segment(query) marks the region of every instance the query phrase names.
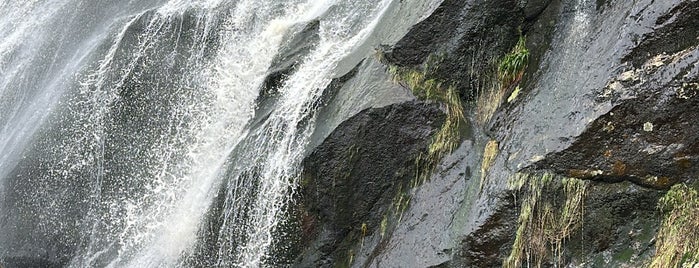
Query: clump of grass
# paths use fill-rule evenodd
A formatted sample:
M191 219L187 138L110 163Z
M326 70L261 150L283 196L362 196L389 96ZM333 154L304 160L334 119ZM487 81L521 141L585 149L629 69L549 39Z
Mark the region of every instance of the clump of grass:
M519 95L518 85L522 78L528 64L529 56L529 52L526 46L526 36L520 35L519 40L512 50L501 59L497 65L496 77L485 88L486 90L479 95L477 102L477 108L476 112L477 120L481 125L485 125L492 117L500 105L505 95L510 89L515 88L507 101L512 102Z
M526 38L521 34L517 43L510 53L506 54L504 58L500 62L498 66L498 78L504 87L508 87L520 81L528 64L529 56L529 52L526 46Z
M464 120L464 113L457 90L452 86L450 85L443 96L443 104L445 105L447 114L445 121L440 129L435 136L429 148L428 154L428 158L434 161L442 158L446 155L454 151L458 146L460 142L460 125Z
M486 125L491 119L499 107L502 100L506 92L506 88L501 86L501 83L495 79L493 79L489 84L484 91L479 94L476 105L476 121L482 126Z
M522 267L526 260L527 266L541 267L548 258L552 257L555 262L560 264L563 253L563 246L565 241L576 228L582 224L583 203L586 192L587 182L578 179L564 178L559 181L563 187L555 188L554 175L546 173L541 175L517 174L508 184L512 190L518 191L527 185L527 194L522 203L515 240L510 254L505 260L502 266L507 268ZM555 207L551 200L542 198L545 192L561 191L565 198L565 202L562 207Z
M518 228L516 234L514 243L510 254L503 263L503 267L510 268L521 267L524 260L529 260L533 252L539 252L540 248L538 241L530 240L532 238L533 228L535 225L535 221L534 209L538 207L538 203L541 198L544 188L550 184L552 177L548 174L544 174L540 177L536 177L529 174L523 174L517 173L515 177L508 182L511 190L521 191L524 186L528 185L528 192L526 197L522 203L518 220Z
M436 79L430 78L432 70L438 65L436 57L429 57L420 70L406 68L395 66L389 66L389 72L393 77L394 82L401 84L410 89L413 94L419 99L441 103L444 107L447 115L445 121L439 130L434 136L428 150L428 154L420 159L422 173L416 184L427 179L436 165L443 157L452 152L457 148L461 140L460 133L460 126L464 119L464 112L458 90L452 85L447 86Z
M481 164L481 175L480 188L479 192L482 192L485 185L486 184L487 174L489 170L493 164L496 157L499 151L499 143L495 140L491 140L486 144L483 155L483 160Z
M651 261L650 268L663 267L679 267L684 264L690 267L699 262L699 195L696 190L684 184L677 184L670 189L663 198L659 199L659 207L664 213L664 218L660 228L656 236L656 251Z
M388 70L394 82L402 85L410 90L419 99L427 101L440 103L446 111L446 118L439 130L433 136L431 142L426 153L422 153L415 159L416 171L415 176L408 185L399 185L398 190L393 199L393 205L389 208L380 224L380 232L382 239L389 233L391 226L401 222L403 214L410 204L411 198L409 189L404 189L404 186L414 188L425 182L431 175L434 169L442 158L455 150L461 141L460 132L460 126L464 120L464 113L458 90L453 86L447 86L433 77L434 68L438 67L438 57L430 56L426 62L418 69L407 68L389 65Z
M568 178L562 180L564 194L566 197L565 202L558 215L550 213L546 214L547 218L543 221L548 224L544 231L547 239L552 246L554 256L557 258L556 262L560 264L563 253L563 248L564 242L572 233L576 228L582 225L582 219L584 212L584 199L587 191L587 182L578 179Z

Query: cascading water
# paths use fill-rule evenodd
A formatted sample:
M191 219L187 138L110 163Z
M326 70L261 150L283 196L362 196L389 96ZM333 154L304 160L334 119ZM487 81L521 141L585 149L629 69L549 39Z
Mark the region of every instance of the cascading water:
M338 0L235 0L160 0L117 2L109 1L4 1L0 1L0 262L18 266L123 267L155 267L200 266L195 250L203 243L202 231L213 203L221 202L220 222L212 241L208 264L226 267L253 267L275 265L271 251L297 181L298 170L313 133L320 100L332 79L347 69L343 62L358 52L366 54L370 40L380 22L391 12L395 13L399 1L383 0L342 1ZM318 40L275 88L263 94L267 77L285 43L315 21L319 21L317 31ZM406 15L414 23L422 13ZM426 9L428 4L414 4Z

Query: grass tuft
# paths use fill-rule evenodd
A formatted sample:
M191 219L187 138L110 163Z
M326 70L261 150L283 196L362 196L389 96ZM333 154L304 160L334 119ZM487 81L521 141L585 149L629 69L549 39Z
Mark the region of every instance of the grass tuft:
M659 207L664 213L664 218L660 228L656 236L656 252L652 259L649 267L653 268L660 267L692 267L699 262L699 195L696 190L684 184L677 184L670 189L663 198L659 199Z
M505 95L509 91L513 91L506 101L511 102L519 95L520 91L518 85L522 79L529 61L529 52L526 46L526 37L521 34L515 47L500 60L497 66L496 79L485 85L484 92L479 94L476 106L476 116L477 122L483 125L489 122L492 117L499 107Z
M458 90L452 85L447 86L436 79L431 78L431 74L438 65L436 57L430 56L420 70L411 69L395 66L389 66L389 73L393 76L393 81L407 87L418 99L440 103L444 106L447 115L445 121L439 130L433 137L428 150L428 154L417 160L421 171L413 186L415 186L427 180L438 163L443 157L452 152L457 148L461 141L460 130L461 123L465 121L464 116L464 112Z
M476 109L475 113L476 121L479 125L484 126L490 121L492 117L500 106L502 100L506 92L506 88L501 86L500 81L493 79L487 87L486 85L486 90L483 90L478 96L476 103Z
M520 35L519 39L517 43L510 53L506 54L498 66L498 77L504 87L508 87L520 81L521 80L528 63L529 57L529 52L526 46L526 37Z
M503 267L510 268L528 266L542 267L545 261L551 258L560 266L563 254L563 246L565 241L577 227L582 226L583 207L587 186L587 182L578 179L564 178L554 181L554 175L546 173L541 175L517 174L508 182L511 190L519 191L527 185L527 194L522 203L515 240L510 254L503 263ZM543 198L544 193L558 192L563 194L565 201L562 207L556 207L550 198ZM555 187L560 180L562 187Z

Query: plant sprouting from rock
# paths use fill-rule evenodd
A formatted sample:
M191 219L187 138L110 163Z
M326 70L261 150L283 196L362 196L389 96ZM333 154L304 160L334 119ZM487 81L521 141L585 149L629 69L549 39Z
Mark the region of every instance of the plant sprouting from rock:
M519 84L525 72L529 59L529 51L526 46L526 37L521 34L517 43L510 52L505 55L499 62L497 66L496 76L479 96L477 102L477 109L476 113L478 122L483 126L488 122L499 107L505 95L509 91L513 91L506 101L510 102L514 101L520 92Z
M444 106L447 115L445 121L439 131L435 134L428 150L428 155L420 159L424 165L424 171L420 176L423 181L430 175L432 170L439 160L456 149L461 140L460 133L460 126L464 119L464 112L458 90L452 85L446 85L432 77L435 69L438 65L439 59L435 56L430 56L423 66L418 70L394 66L389 66L389 72L393 77L394 81L401 84L410 89L415 96L422 100L432 101L440 103Z
M587 187L587 182L576 179L555 177L557 176L546 173L540 175L516 174L508 183L513 191L526 190L526 195L522 202L517 231L511 253L504 261L503 266L507 268L524 267L542 267L547 259L551 258L556 263L560 264L563 253L563 246L565 241L577 227L581 226L582 222L584 199ZM556 207L549 195L563 194L565 202L562 206Z
M498 66L498 77L502 83L502 87L508 87L520 81L528 64L529 56L529 52L526 46L526 38L521 34L517 43L510 53L506 54Z
M692 267L699 262L699 195L697 190L684 184L679 184L674 186L668 191L664 197L659 200L659 207L664 213L664 218L656 237L656 252L650 264L650 268L671 267Z

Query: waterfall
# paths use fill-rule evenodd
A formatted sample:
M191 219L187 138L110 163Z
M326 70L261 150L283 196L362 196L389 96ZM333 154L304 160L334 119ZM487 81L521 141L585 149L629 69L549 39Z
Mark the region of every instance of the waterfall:
M340 63L366 44L386 13L398 1L380 0L343 1L339 0L169 0L128 1L123 3L79 0L57 1L0 1L0 242L0 261L76 267L183 267L198 243L207 212L216 198L222 198L223 212L221 226L216 238L216 265L224 267L269 267L275 232L283 218L298 181L299 168L315 128L315 120L323 91L340 72ZM315 20L319 21L317 42L270 95L263 94L264 82L286 42ZM271 103L269 110L261 111L260 100Z

